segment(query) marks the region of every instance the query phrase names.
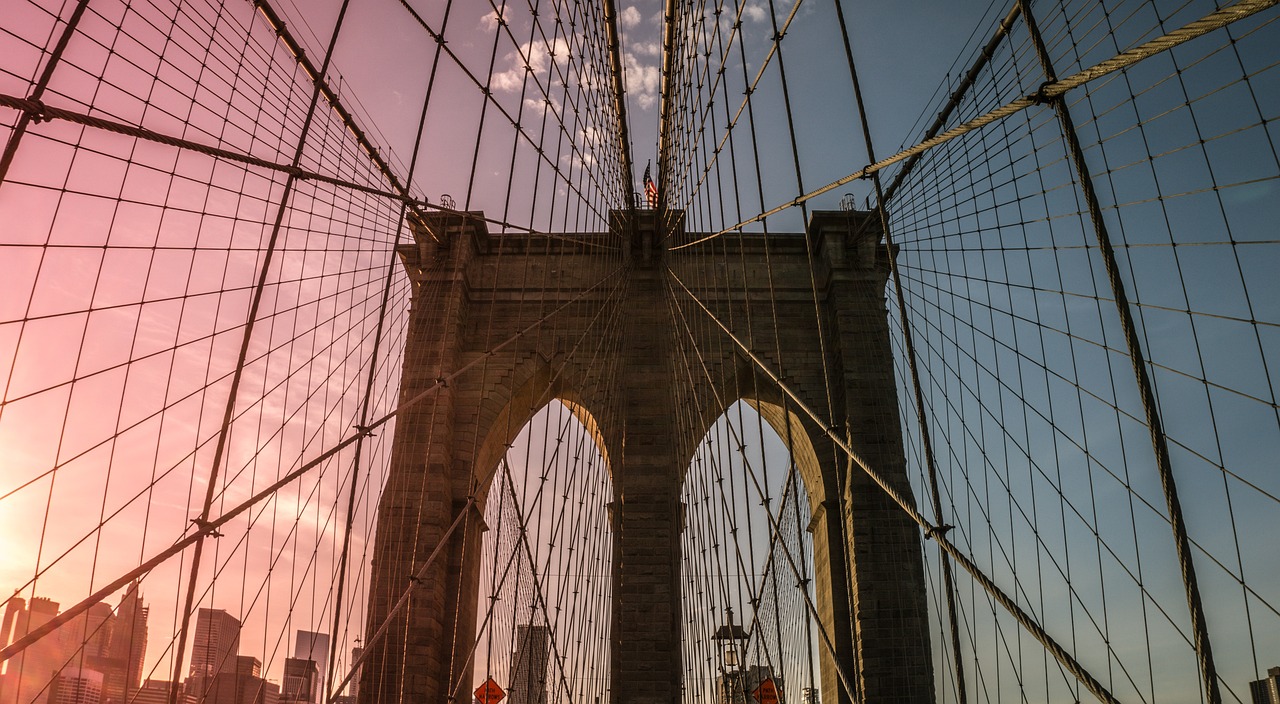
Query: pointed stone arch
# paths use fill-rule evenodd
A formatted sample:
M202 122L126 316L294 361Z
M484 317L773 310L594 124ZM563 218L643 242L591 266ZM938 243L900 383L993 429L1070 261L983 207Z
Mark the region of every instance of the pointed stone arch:
M694 283L693 295L721 320L766 319L788 342L788 350L752 349L815 409L831 413L832 426L909 497L884 299L888 263L869 213L814 213L806 234L763 236L740 234L722 241L716 266L740 286L733 292L697 282L696 259L664 255L657 211L643 211L633 221L616 212L611 233L568 237L488 234L483 220L441 212L413 226L416 243L398 250L415 288L400 389L402 400L435 390L398 417L389 478L380 506L370 591L369 632L379 628L432 547L444 543L446 556L427 572L409 610L390 619L387 640L369 646L360 697L375 704L447 700L450 663L457 659L443 634L473 630L475 605L476 569L460 557L471 552L480 529L465 528L444 541L448 528L468 504L475 467L491 465L537 409L558 397L583 421L609 460L613 491L612 704L671 704L681 698L680 492L688 460L706 428L681 427L673 404L710 423L728 400L747 399L780 434L791 433L811 495L819 495L811 525L828 585L823 617L837 642L836 664L853 674L862 699L886 702L932 702L933 680L919 530L879 488L835 451L825 429L784 401L779 389L712 325L690 327L672 319L673 278ZM501 320L503 330L534 329L549 306L527 304L579 296L582 310L619 303L598 286L620 262L601 262L597 247L616 248L618 234L628 238L624 314L618 326L594 332L592 315L567 310L549 334L527 335L498 349L467 325L468 320ZM554 291L515 289L522 266L558 272ZM603 337L609 360L571 353L587 333ZM849 698L824 666L823 701L844 704ZM597 367L601 360L625 370L611 377ZM690 361L689 346L718 356ZM815 313L824 321L822 339L814 325Z

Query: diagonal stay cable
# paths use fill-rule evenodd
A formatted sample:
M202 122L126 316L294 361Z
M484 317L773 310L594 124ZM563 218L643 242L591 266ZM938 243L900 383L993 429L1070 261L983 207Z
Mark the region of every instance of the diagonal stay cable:
M945 531L930 523L915 507L912 501L890 483L884 476L856 451L840 433L838 428L822 418L752 350L717 317L684 283L674 272L668 269L668 274L725 335L747 356L796 407L821 427L821 431L873 480L906 515L921 527L926 537L936 540L941 548L962 567L1002 606L1101 701L1111 703L1119 701L1069 653L970 559L946 538Z
M400 193L366 185L304 169L299 166L282 163L157 132L149 129L50 105L43 102L0 93L0 107L10 108L33 114L40 122L57 119L195 152L218 158L287 174L301 181L313 181L327 183L344 188L406 203L415 208L424 208L497 226L509 230L548 237L604 249L616 249L600 243L547 232L486 216L481 213L450 208Z
M396 614L407 605L414 583L411 579L410 585L388 612L386 618L376 631L367 638L362 656L351 663L347 676L334 686L327 704L334 704L338 695L360 670L362 664L374 651L373 645L385 634ZM601 281L562 304L546 316L495 347L488 353L468 363L461 369L450 374L448 379L454 378L466 369L485 361L496 352L537 327L548 318L572 304L610 279L621 269L617 269ZM424 575L452 534L477 502L477 494L473 492L433 551L414 576L418 578ZM572 358L578 347L595 329L595 323L607 307L601 306L590 324L586 327L565 359L556 375L563 373L568 359ZM486 475L477 477L477 485L486 485L505 462L505 456L503 461L486 471ZM416 402L447 383L443 378L435 384L413 398L409 403ZM390 414L371 425L369 431L390 418ZM404 404L391 413L397 413L409 404Z
M1006 38L1016 21L1022 7L1015 2L1009 12L1001 22L974 62L953 91L948 101L939 112L933 124L929 127L924 136L926 140L936 136L976 82L982 71L988 64L1002 41ZM922 155L918 153L909 157L901 169L896 173L893 181L884 191L883 198L885 202L892 200L895 193L920 160Z
M1045 83L1035 92L1020 98L879 161L865 166L857 171L733 225L689 242L669 248L675 250L694 246L714 239L806 202L857 180L865 178L887 167L1034 106L1043 104L1089 82L1121 70L1187 42L1275 6L1280 0L1241 0L1236 3L1213 12L1174 31L1140 45L1065 78Z
M618 29L616 4L614 0L604 0L602 6L606 28L612 78L611 88L617 123L617 137L621 161L621 168L626 177L623 183L623 201L630 215L634 220L636 207L635 194L629 184L634 177L630 145L629 126L627 118L620 36Z
M548 390L567 372L569 361L577 355L577 350L588 337L593 337L596 341L592 354L592 364L599 363L607 340L612 336L608 332L618 325L623 310L618 293L619 286L610 291L610 302L599 307L584 331L545 383ZM571 428L567 418L557 434L557 446L550 459L546 460L547 465L554 463L561 450L561 441ZM477 630L481 634L488 628L494 613L496 602L491 602ZM500 578L495 579L498 585L506 584L507 575L519 552L514 550L508 558ZM478 638L472 645L462 668L464 672L474 657L480 642ZM543 495L541 486L538 493L526 509L530 514L536 510ZM597 332L597 322L606 310L611 311L601 330ZM456 697L463 681L459 679L455 683L449 697ZM530 551L530 562L536 576L536 564ZM506 464L508 459L504 456L501 463ZM558 536L559 526L552 537ZM544 580L546 571L550 569L549 565L544 570ZM517 505L517 514L522 515Z
M175 652L173 678L169 692L169 704L177 704L179 695L178 681L183 668L187 639L205 542L206 532L201 529L209 521L232 432L236 406L240 400L240 387L244 376L245 364L258 320L258 315L270 277L286 215L297 194L296 187L298 179L291 173L285 181L260 267L257 283L252 293L236 363L227 394L222 421L207 474L205 496L197 519L193 519L198 530L192 535L195 539L191 563L187 578L185 602L179 618L178 646ZM290 166L297 167L301 163L318 109L324 86L321 76L328 70L343 28L350 0L342 1L319 73L315 78L309 105L299 134Z
M821 620L820 613L812 602L806 589L804 596L806 607L818 624L823 644L830 652L840 682L851 698L857 699L854 680L840 663L840 658L825 625ZM688 343L696 355L705 380L711 382L712 378L706 362L697 343L684 311L674 300L674 296L669 296L671 308L677 313ZM773 563L773 554L781 532L780 522L785 503L785 498L779 505L779 514L776 518L769 509L765 511L770 532L769 555L766 559L766 578ZM767 507L768 500L767 493L748 459L744 453L741 458L758 496ZM795 560L786 544L782 542L782 548L793 575L800 582L806 578L797 567ZM745 441L731 422L726 425L734 441L740 448L745 446ZM719 407L725 407L720 393L713 383L710 384ZM693 385L692 373L689 367L687 356L683 356L685 371L689 378L690 387ZM796 470L796 463L791 461L788 477ZM678 277L669 269L670 276L679 282ZM668 291L674 292L668 279ZM760 584L763 591L764 579Z
M553 162L550 157L538 149L537 142L496 98L485 82L481 80L449 46L444 36L434 30L426 20L405 0L399 2L413 19L443 50L475 87L479 89L484 96L487 104L491 104L534 149L538 151L540 159L548 165L558 176L562 170L560 165ZM566 187L577 195L581 201L588 202L578 186L570 183L566 180ZM544 95L546 100L551 100L547 91L535 78L534 83ZM568 133L562 116L556 115L561 132ZM602 191L608 191L598 181L593 172L591 182ZM597 216L601 215L595 205L588 204L587 208ZM581 159L582 153L575 148L574 153Z
M592 293L617 276L624 268L619 267L591 286L576 294L542 317L511 335L497 345L446 375L440 377L430 386L308 462L284 476L218 517L200 525L197 531L173 544L37 628L0 650L0 661L8 660L134 580L146 574L203 538L216 532L220 528L256 504L266 499L353 444L362 436L370 433L419 403L460 376L522 338L565 309Z

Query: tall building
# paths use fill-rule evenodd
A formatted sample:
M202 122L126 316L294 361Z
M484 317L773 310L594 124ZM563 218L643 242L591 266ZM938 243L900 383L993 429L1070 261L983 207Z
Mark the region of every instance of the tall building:
M236 669L241 622L221 609L199 608L189 674L193 677L209 677L221 672L234 674Z
M1264 679L1251 682L1250 689L1252 704L1280 704L1280 667L1268 668L1267 675Z
M549 657L549 627L538 625L517 625L516 649L513 655L511 683L509 694L511 704L546 704L546 674Z
M285 704L308 704L313 701L318 682L318 670L314 661L308 659L286 658L284 665L284 674L283 685L280 695L280 703Z
M7 646L21 635L16 631L18 623L26 612L26 603L24 599L15 595L6 604L3 619L0 623L0 644ZM18 681L16 664L19 660L15 658L9 661L8 670L5 674L0 674L0 704L8 704L10 700Z
M235 674L239 676L261 677L261 662L253 656L240 655L236 657Z
M25 612L25 601L22 597L13 596L6 604L3 618L0 622L0 644L7 645L12 642L11 637L13 633L13 628L20 613Z
M79 668L70 666L62 670L59 675L50 700L52 704L102 704L104 675L99 672L85 668Z
M126 704L168 704L170 691L170 681L147 679L133 695ZM187 704L185 697L180 694L179 699L179 704Z
M230 672L220 672L207 676L202 675L189 677L184 688L185 694L193 699L196 704L278 704L280 687L259 677L239 672Z
M359 685L361 677L361 668L357 668L351 679L348 686L348 695L354 700L358 698L359 689ZM359 646L354 646L351 652L351 664L358 662L363 654L363 648ZM347 674L345 672L339 674L339 680Z
M136 581L122 597L116 611L104 603L94 604L88 611L64 625L59 631L65 662L100 673L103 677L101 700L103 704L126 704L140 686L147 635L146 627L148 611L142 604Z
M169 704L171 683L168 681L152 679L146 679L126 704ZM188 694L180 683L178 689L178 704L196 704L195 699Z
M127 703L141 686L147 642L149 609L143 604L138 582L134 581L130 586L120 600L115 613L115 627L111 635L110 650L110 658L123 664L123 668L119 675L122 682L122 702ZM108 690L113 689L112 685L113 673L107 671Z
M63 675L78 668L100 674L103 680L95 686L100 692L100 702L116 704L124 701L126 659L113 657L112 647L118 626L115 614L107 603L96 603L85 612L62 626L57 633L61 641L62 663L68 666Z
M60 629L33 643L8 661L0 704L49 704L49 695L54 678L64 662L63 638ZM25 609L19 611L15 609L12 638L15 640L44 625L59 613L59 604L43 597L33 597Z
M78 617L63 625L57 632L66 656L76 662L82 658L101 658L109 655L109 647L114 628L115 617L110 605L103 603L96 603Z
M325 633L298 630L295 636L295 645L293 657L300 660L309 660L315 663L317 671L316 685L312 689L312 703L318 704L323 696L324 688L322 684L327 676L327 664L329 648L329 636Z

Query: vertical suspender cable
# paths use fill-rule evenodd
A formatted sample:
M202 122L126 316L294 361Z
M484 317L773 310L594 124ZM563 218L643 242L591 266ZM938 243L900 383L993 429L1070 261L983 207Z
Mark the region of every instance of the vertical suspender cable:
M206 493L199 518L194 523L199 533L195 543L175 652L173 679L170 684L169 704L178 704L178 691L203 548L205 537L213 531L205 529L209 522L219 471L229 437L240 384L260 305L269 275L281 228L297 178L292 172L286 180L248 312L238 357L227 398L222 425L208 475ZM292 163L295 168L300 164L307 138L319 101L332 55L343 24L350 0L343 0L322 65L318 73L312 76L314 84L309 108L300 132Z
M1220 704L1222 700L1188 535L1173 473L1168 446L1147 365L1113 247L1073 120L1063 94L1059 93L1048 99L1057 115L1081 193L1085 200L1105 270L1113 295L1151 438L1158 472L1167 506L1193 629L1194 644L1208 704ZM1056 82L1057 78L1050 56L1026 0L1016 0L1020 7L1047 82Z
M619 150L624 178L622 185L624 191L623 198L630 218L634 221L636 204L633 183L634 176L630 148L630 140L625 101L625 92L623 70L615 0L605 0L602 4L608 44L612 77L613 102L616 114Z
M932 139L940 132L965 96L975 83L978 76L987 65L1001 42L1006 38L1020 11L1020 6L1016 3L1000 24L953 92L933 123L923 136L922 141ZM901 185L922 157L922 154L914 154L906 160L901 169L896 173L893 181L885 191L883 197L886 202L892 199ZM840 21L842 32L847 33L838 1L837 10L841 17Z
M937 468L924 406L924 399L920 382L916 350L914 345L888 217L879 172L875 172L871 175L876 194L876 207L885 243L909 371L924 457L928 473L931 497L934 508L934 523L942 529L945 524L937 474ZM963 704L968 701L957 618L954 577L950 557L940 548L939 556L942 568L950 642L955 669L958 701ZM868 159L874 163L876 158L847 28L840 0L834 0ZM971 70L968 77L976 78L977 70ZM1000 37L1005 32L998 32L996 38Z
M338 635L341 624L342 610L354 517L357 486L356 478L359 473L366 433L362 432L356 442L352 463L352 476L346 511L346 516L339 559L331 642L322 694L322 701L329 701L334 694L330 689L337 660ZM369 363L369 367L357 429L367 427L379 355L397 259L396 249L400 243L405 225L404 221L408 204L402 200L396 226L396 232L389 255L383 290ZM442 44L437 43L406 179L411 184L421 149L427 114L431 101L442 48ZM445 31L452 6L452 0L445 7L441 33Z
M674 97L676 87L672 73L676 67L674 58L676 30L677 0L666 0L664 15L664 36L662 50L661 98L658 135L659 141L658 168L658 209L666 208L665 188L669 182L668 170L672 168L671 141L670 135Z

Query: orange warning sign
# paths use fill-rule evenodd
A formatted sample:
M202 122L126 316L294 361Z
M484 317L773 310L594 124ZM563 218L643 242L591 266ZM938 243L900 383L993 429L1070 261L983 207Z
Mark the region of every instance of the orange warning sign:
M761 704L779 704L779 693L775 684L772 678L766 678L761 683L758 688L754 690L753 695L756 700Z
M502 700L506 695L502 688L490 677L475 690L475 695L480 704L496 704Z

